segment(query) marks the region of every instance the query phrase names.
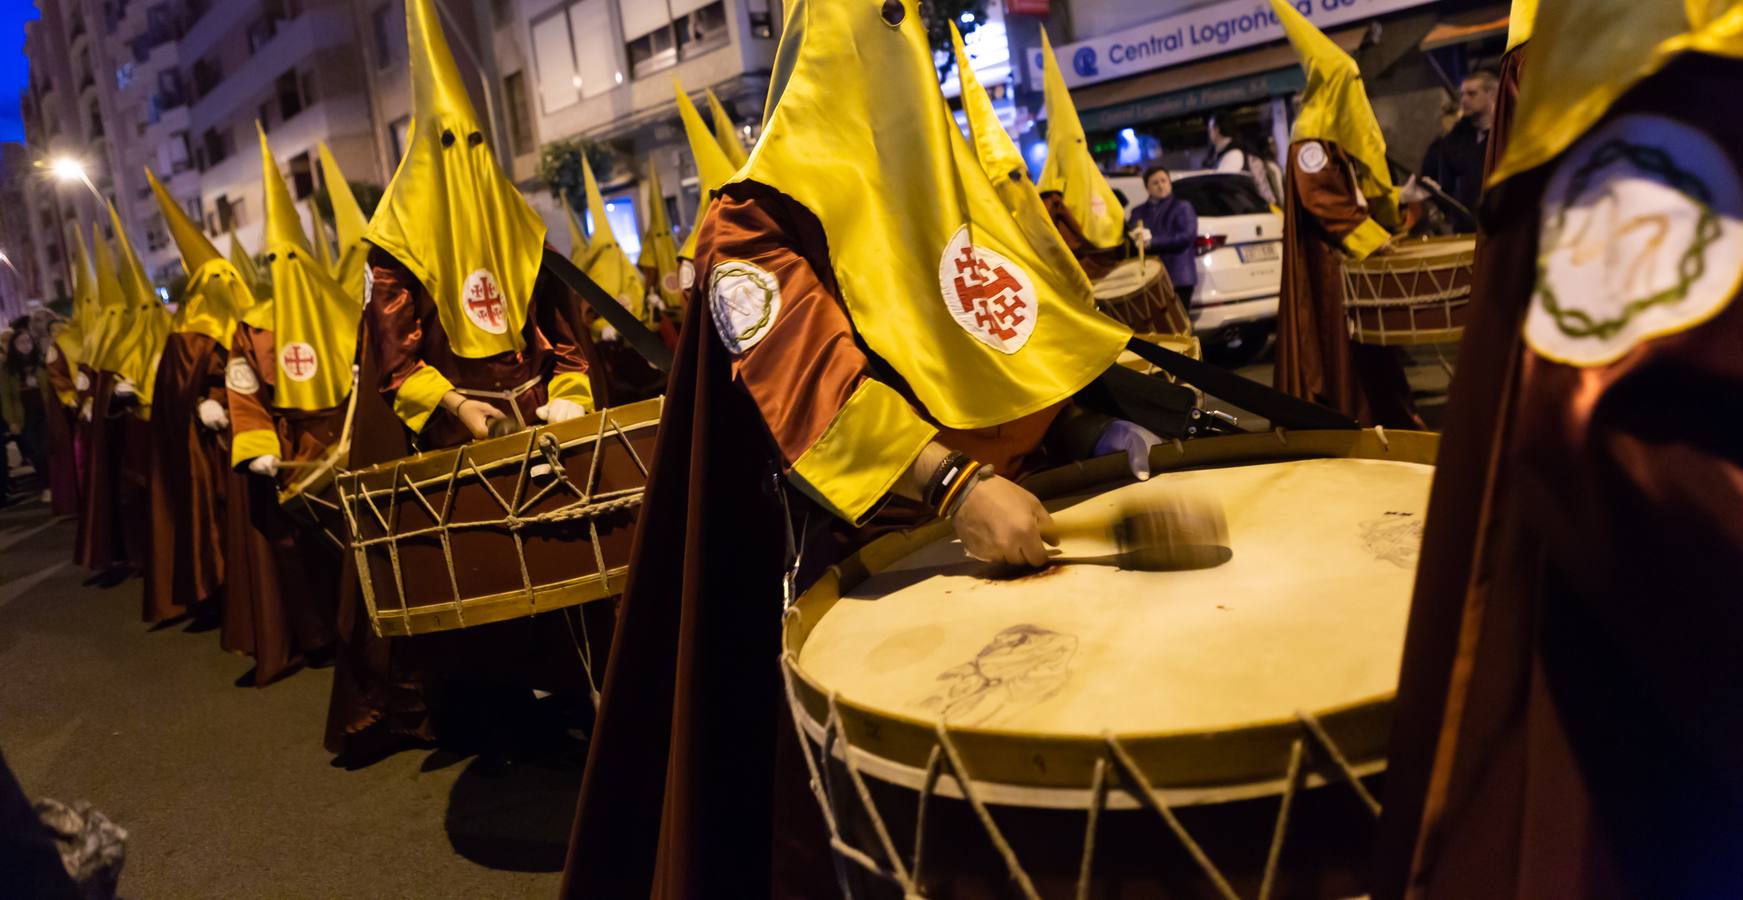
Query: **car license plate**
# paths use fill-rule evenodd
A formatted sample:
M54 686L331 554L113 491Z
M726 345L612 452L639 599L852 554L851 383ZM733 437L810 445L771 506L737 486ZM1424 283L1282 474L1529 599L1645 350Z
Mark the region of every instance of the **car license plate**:
M1273 241L1269 242L1241 245L1236 248L1242 263L1270 262L1278 260L1280 255L1280 242Z

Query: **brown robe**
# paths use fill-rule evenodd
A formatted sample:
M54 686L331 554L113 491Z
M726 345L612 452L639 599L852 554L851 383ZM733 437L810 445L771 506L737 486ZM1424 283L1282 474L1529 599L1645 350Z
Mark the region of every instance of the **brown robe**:
M244 549L251 608L255 685L264 686L296 669L309 654L330 648L334 639L334 609L339 588L340 562L336 548L301 528L277 502L277 489L295 475L287 468L275 479L248 474L244 489L251 518ZM243 360L253 371L258 387L251 393L239 392L233 383L226 386L232 435L254 430L272 430L278 435L281 461L319 461L342 434L346 406L310 411L275 407L272 400L276 382L276 340L272 331L241 323L236 327L229 358ZM234 635L225 642L235 647L245 639Z
M74 381L65 356L50 344L53 351L42 369L43 377L38 381L43 393L44 435L46 440L47 482L52 494L52 512L58 516L77 516L82 508L78 456L74 435L77 424L77 407L65 407L59 399L61 392L74 393Z
M598 721L590 747L562 893L569 897L823 897L836 893L825 828L810 791L782 691L778 666L784 540L781 507L767 487L776 461L784 468L825 429L872 368L836 291L821 225L805 208L759 184L728 186L702 222L697 258L698 285L717 262L746 259L777 276L783 296L774 326L758 344L735 360L719 339L705 296L690 297L640 520ZM1041 439L1061 409L1057 406L1007 425L970 432L941 432L937 439L1016 476L1041 461ZM787 489L786 497L831 532L811 537L801 587L878 529L855 530L825 513L797 489ZM880 516L911 524L921 512L916 504L890 502Z
M546 403L548 381L559 372L591 373L596 401L602 391L587 334L579 325L578 298L547 271L539 272L523 332L527 350L472 360L454 355L432 297L414 275L389 254L377 248L370 251L371 293L362 321L360 392L349 466L360 468L427 450L466 444L472 437L452 414L438 408L414 436L392 412L393 392L423 365L432 366L459 389L507 391L534 380L538 382L515 401L521 421L537 425L536 408ZM474 678L493 683L588 692L568 626L560 613L429 635L393 638L375 635L354 579L347 572L338 615L341 640L328 712L325 747L339 754L385 734L427 739L436 735L429 718L433 688L447 680ZM513 419L518 412L505 401L486 400ZM595 636L610 632L608 617L587 629ZM610 614L606 604L590 604L584 615Z
M1372 228L1375 220L1356 183L1353 159L1333 142L1296 141L1289 153L1283 272L1277 326L1275 386L1286 393L1335 408L1367 426L1380 425L1390 428L1422 428L1396 349L1352 342L1344 306L1340 243L1360 228ZM1299 163L1303 152L1315 161L1306 169Z
M1092 281L1101 278L1113 270L1125 256L1125 247L1099 248L1090 242L1067 205L1061 192L1050 191L1040 195L1044 206L1067 249L1072 253Z
M1707 321L1635 343L1613 362L1578 367L1550 361L1523 343L1523 321L1534 300L1544 190L1559 166L1582 150L1578 144L1560 158L1498 186L1484 202L1490 254L1479 276L1447 440L1434 487L1401 684L1400 721L1423 702L1440 710L1432 739L1401 741L1391 765L1410 776L1388 800L1388 816L1415 814L1414 843L1383 864L1382 898L1735 897L1743 885L1743 707L1733 696L1743 677L1743 614L1734 589L1743 579L1743 459L1726 405L1743 392L1743 303L1733 297ZM1632 113L1665 117L1701 129L1723 148L1733 169L1743 167L1743 120L1710 100L1743 91L1743 63L1688 52L1622 96L1597 126Z
M120 377L110 372L88 372L91 386L85 394L91 402L92 418L84 424L88 463L83 493L84 505L75 552L75 562L94 571L128 563L127 536L122 507L123 460L125 456L130 402L114 396L113 389Z
M201 400L225 401L224 368L228 351L207 335L189 332L168 335L153 392L151 495L150 564L146 574L143 617L149 623L179 616L190 606L201 606L215 600L225 580L223 521L223 496L230 470L227 444L221 447L218 435L199 421L197 410Z

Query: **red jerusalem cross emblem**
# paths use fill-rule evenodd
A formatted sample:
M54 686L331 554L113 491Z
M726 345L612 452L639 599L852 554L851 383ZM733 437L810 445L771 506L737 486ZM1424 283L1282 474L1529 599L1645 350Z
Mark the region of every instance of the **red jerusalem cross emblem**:
M318 368L318 360L311 345L303 342L292 342L286 344L280 356L280 364L287 378L297 382L305 382L314 377Z
M945 248L940 265L940 285L949 311L958 324L983 343L1004 353L1014 353L1026 343L1032 333L1039 311L1036 292L1026 272L1002 255L971 243L967 226L963 226Z
M501 290L495 277L487 269L477 269L468 276L462 290L462 307L468 320L477 327L492 334L504 334L507 330L506 310Z

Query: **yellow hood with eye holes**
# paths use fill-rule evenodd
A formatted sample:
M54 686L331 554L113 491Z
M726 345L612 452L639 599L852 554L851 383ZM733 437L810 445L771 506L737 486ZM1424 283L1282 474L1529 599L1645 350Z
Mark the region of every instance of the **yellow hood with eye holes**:
M454 354L469 359L525 350L522 332L541 260L546 229L540 217L502 171L484 134L444 37L432 0L407 0L406 9L413 92L411 143L371 222L364 239L396 257L430 293Z

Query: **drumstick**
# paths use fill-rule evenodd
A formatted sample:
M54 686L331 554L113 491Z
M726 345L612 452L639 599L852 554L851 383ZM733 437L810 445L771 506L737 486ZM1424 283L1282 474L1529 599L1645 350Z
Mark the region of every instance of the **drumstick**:
M1197 493L1172 490L1128 502L1107 519L1069 520L1043 532L1051 544L1065 537L1111 539L1118 552L1094 557L1053 557L1050 562L1117 566L1123 569L1146 571L1171 571L1211 568L1232 558L1226 516L1219 500Z

